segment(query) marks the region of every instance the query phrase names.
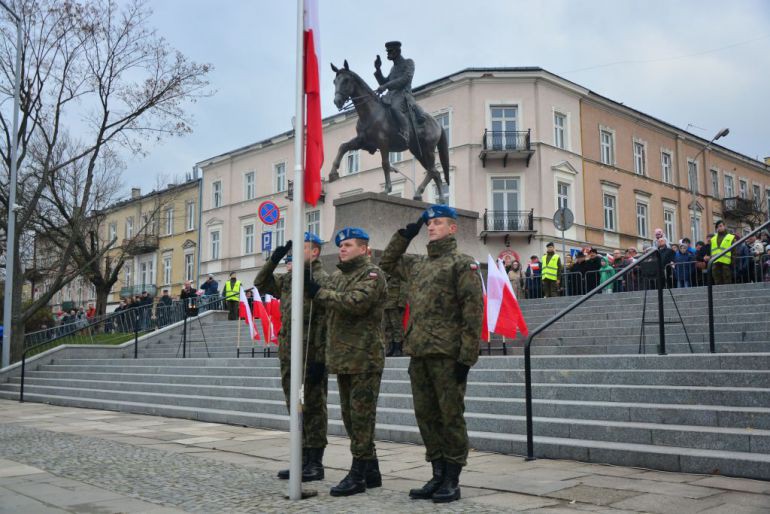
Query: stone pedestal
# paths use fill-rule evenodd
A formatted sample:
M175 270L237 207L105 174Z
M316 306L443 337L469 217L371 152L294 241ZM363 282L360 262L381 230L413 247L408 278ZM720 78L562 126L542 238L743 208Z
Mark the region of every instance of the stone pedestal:
M375 262L379 261L379 257L395 232L407 224L415 221L430 204L424 202L390 196L380 193L367 192L334 200L335 214L334 232L329 235L329 242L324 246L321 258L325 268L331 271L337 262L337 248L334 242L334 238L340 229L351 226L363 228L370 236L370 244ZM477 226L478 212L457 209L458 219L458 231L456 236L459 251L472 255L477 254L480 243ZM425 254L428 241L427 231L425 226L409 246L408 253Z

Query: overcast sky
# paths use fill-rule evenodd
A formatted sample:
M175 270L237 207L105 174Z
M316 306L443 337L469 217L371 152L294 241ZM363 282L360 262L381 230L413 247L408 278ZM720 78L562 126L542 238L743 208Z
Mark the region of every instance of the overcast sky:
M323 116L334 114L331 61L339 65L345 60L373 85L373 59L378 52L384 58L383 42L393 39L403 41L403 53L416 61L414 87L467 67L539 66L612 99L710 139L722 127L730 127L730 136L719 141L729 148L759 159L770 154L770 2L763 0L617 0L597 1L581 0L499 1L477 0L392 0L386 1L320 0L322 96ZM195 133L151 147L147 158L130 158L123 180L125 187L140 186L145 192L155 186L157 174L183 176L196 162L290 129L294 106L294 88L296 3L289 0L155 0L148 4L155 10L151 21L169 43L195 61L214 64L210 80L217 93L191 106Z

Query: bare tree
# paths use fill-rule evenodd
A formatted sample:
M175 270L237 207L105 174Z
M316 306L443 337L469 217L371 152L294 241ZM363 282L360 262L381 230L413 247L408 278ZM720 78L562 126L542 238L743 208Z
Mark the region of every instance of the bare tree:
M89 221L99 166L127 151L134 154L141 153L146 142L191 132L190 123L185 111L188 104L210 93L206 78L211 66L191 62L148 27L149 9L139 0L119 4L111 0L16 0L12 5L22 18L23 34L21 107L18 162L19 173L17 234L36 232L45 237L51 227L40 219L56 213L66 221L69 238L59 237L58 262L49 289L22 311L20 301L22 274L15 274L11 351L13 360L20 356L24 322L72 278L69 272L75 262L84 269L92 264L91 260L74 261L76 250L91 243L83 238ZM0 153L5 169L0 180L0 229L5 233L8 204L8 177L12 114L9 109L13 92L15 57L13 26L7 17L0 26ZM68 191L55 190L56 178L68 169L78 174L79 182Z

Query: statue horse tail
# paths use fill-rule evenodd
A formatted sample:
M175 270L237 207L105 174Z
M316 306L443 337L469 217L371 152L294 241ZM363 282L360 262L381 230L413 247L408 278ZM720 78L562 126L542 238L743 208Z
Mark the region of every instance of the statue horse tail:
M444 175L447 185L449 185L449 172L450 168L449 163L449 159L448 144L447 137L445 131L441 127L441 134L437 146L439 155L439 159L442 167L444 171Z

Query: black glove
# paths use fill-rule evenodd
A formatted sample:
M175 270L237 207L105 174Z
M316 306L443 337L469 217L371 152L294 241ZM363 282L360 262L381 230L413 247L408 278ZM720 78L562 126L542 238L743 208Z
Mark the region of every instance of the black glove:
M398 231L401 236L409 240L413 239L419 232L424 222L423 218L421 217L414 223L407 224L405 228L401 229Z
M310 269L309 267L306 267L304 271L304 286L305 292L308 298L312 299L316 296L321 287L316 281L312 279Z
M325 375L326 371L325 364L322 362L309 362L307 368L306 377L306 381L308 384L315 385L320 384Z
M274 251L270 257L270 259L273 264L278 265L283 258L288 254L292 247L292 242L290 239L285 245L277 247Z
M455 376L459 384L460 383L464 383L467 381L467 377L471 366L468 366L459 362L456 362L455 367Z

